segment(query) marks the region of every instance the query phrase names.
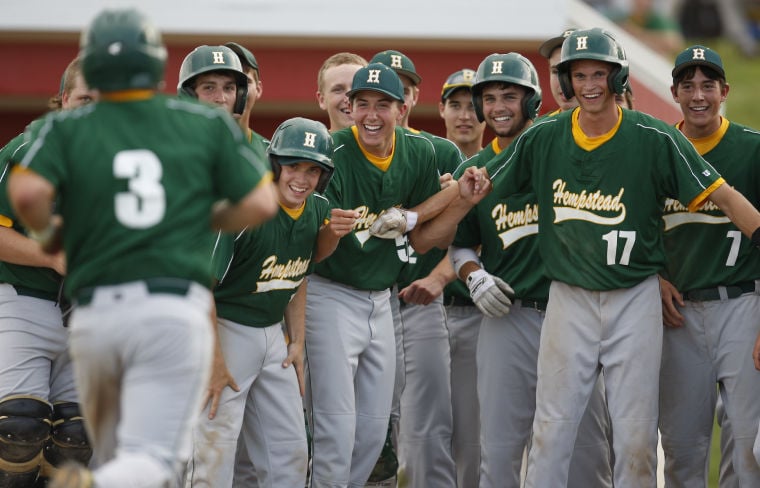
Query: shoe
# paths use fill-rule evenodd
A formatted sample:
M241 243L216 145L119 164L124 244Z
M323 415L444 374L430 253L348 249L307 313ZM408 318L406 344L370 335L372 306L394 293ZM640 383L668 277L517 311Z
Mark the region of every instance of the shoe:
M66 463L56 469L56 471L47 488L93 488L93 477L91 471L79 464L71 462L72 463Z

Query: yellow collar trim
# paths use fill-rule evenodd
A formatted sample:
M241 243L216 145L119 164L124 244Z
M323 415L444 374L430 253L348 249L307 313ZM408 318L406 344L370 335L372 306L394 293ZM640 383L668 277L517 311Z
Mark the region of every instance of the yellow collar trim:
M617 107L618 111L618 118L617 122L612 129L608 132L599 136L591 137L587 136L582 130L579 122L580 108L578 107L573 110L572 117L572 134L575 141L578 146L587 151L592 151L611 139L615 135L621 124L623 115L621 107Z
M393 134L392 149L390 155L386 157L378 157L370 153L362 146L358 133L358 129L354 124L351 128L355 139L361 151L367 160L383 172L387 172L395 153L395 147L396 135L395 130Z

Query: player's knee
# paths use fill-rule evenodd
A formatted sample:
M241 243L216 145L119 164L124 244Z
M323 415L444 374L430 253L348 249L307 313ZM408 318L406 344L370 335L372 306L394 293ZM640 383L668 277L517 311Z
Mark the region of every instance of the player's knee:
M60 402L53 405L52 431L44 452L45 463L54 467L59 466L66 461L76 461L84 465L88 464L92 454L92 450L88 440L83 419L81 415L79 405L74 402Z
M0 486L10 488L33 486L41 465L43 449L50 436L51 418L51 409L49 404L41 399L30 396L17 395L0 399Z

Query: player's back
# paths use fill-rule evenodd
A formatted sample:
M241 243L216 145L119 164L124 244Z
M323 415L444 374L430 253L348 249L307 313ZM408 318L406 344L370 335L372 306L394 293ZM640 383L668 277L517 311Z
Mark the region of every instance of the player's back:
M31 161L30 167L57 185L63 202L61 210L65 224L65 242L69 265L68 293L81 287L116 283L144 278L171 276L207 284L210 280L210 257L213 239L210 217L212 204L222 198L239 199L251 189L265 171L259 162L257 169L238 163L243 159L254 160L250 148L232 119L220 110L195 103L161 95L124 102L103 101L71 112L54 114L47 118L27 156Z

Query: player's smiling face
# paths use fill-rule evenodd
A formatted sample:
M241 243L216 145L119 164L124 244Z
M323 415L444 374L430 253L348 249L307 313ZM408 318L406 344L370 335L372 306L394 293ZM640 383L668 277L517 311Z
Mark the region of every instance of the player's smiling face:
M280 203L284 206L291 209L297 209L301 207L306 199L315 189L323 170L317 165L308 161L304 161L293 164L285 165L281 165L281 170L277 183L277 187Z
M482 93L482 103L484 119L489 128L499 137L512 137L518 134L525 126L526 120L522 112L522 102L528 90L522 86L500 82L493 82L484 86Z
M447 130L447 137L453 140L458 144L467 144L481 137L484 130L485 124L478 122L472 101L471 93L469 89L462 88L455 91L447 98L445 104L440 104L439 109L440 115L444 120Z
M570 68L570 78L576 99L583 110L590 112L599 112L615 105L614 94L610 92L608 85L608 77L612 69L612 64L602 61L585 59L583 60L573 61Z
M352 116L358 131L359 139L364 149L378 157L386 157L390 155L393 147L393 136L396 125L406 111L406 105L381 92L370 90L364 90L355 94L352 103Z
M677 87L671 88L675 101L679 104L684 117L683 131L690 137L704 137L710 135L718 129L721 123L720 109L721 103L725 100L729 90L728 84L723 84L719 81L708 78L698 67L692 78L680 81Z
M317 96L320 108L327 111L330 122L330 130L333 131L352 126L354 121L351 116L349 100L346 94L350 89L352 84L353 76L362 66L357 64L342 64L344 65L333 66L324 71L323 76L323 87L317 94Z
M227 111L232 115L237 93L237 85L233 75L219 71L199 74L195 82L195 92L199 100L207 103L225 107Z

